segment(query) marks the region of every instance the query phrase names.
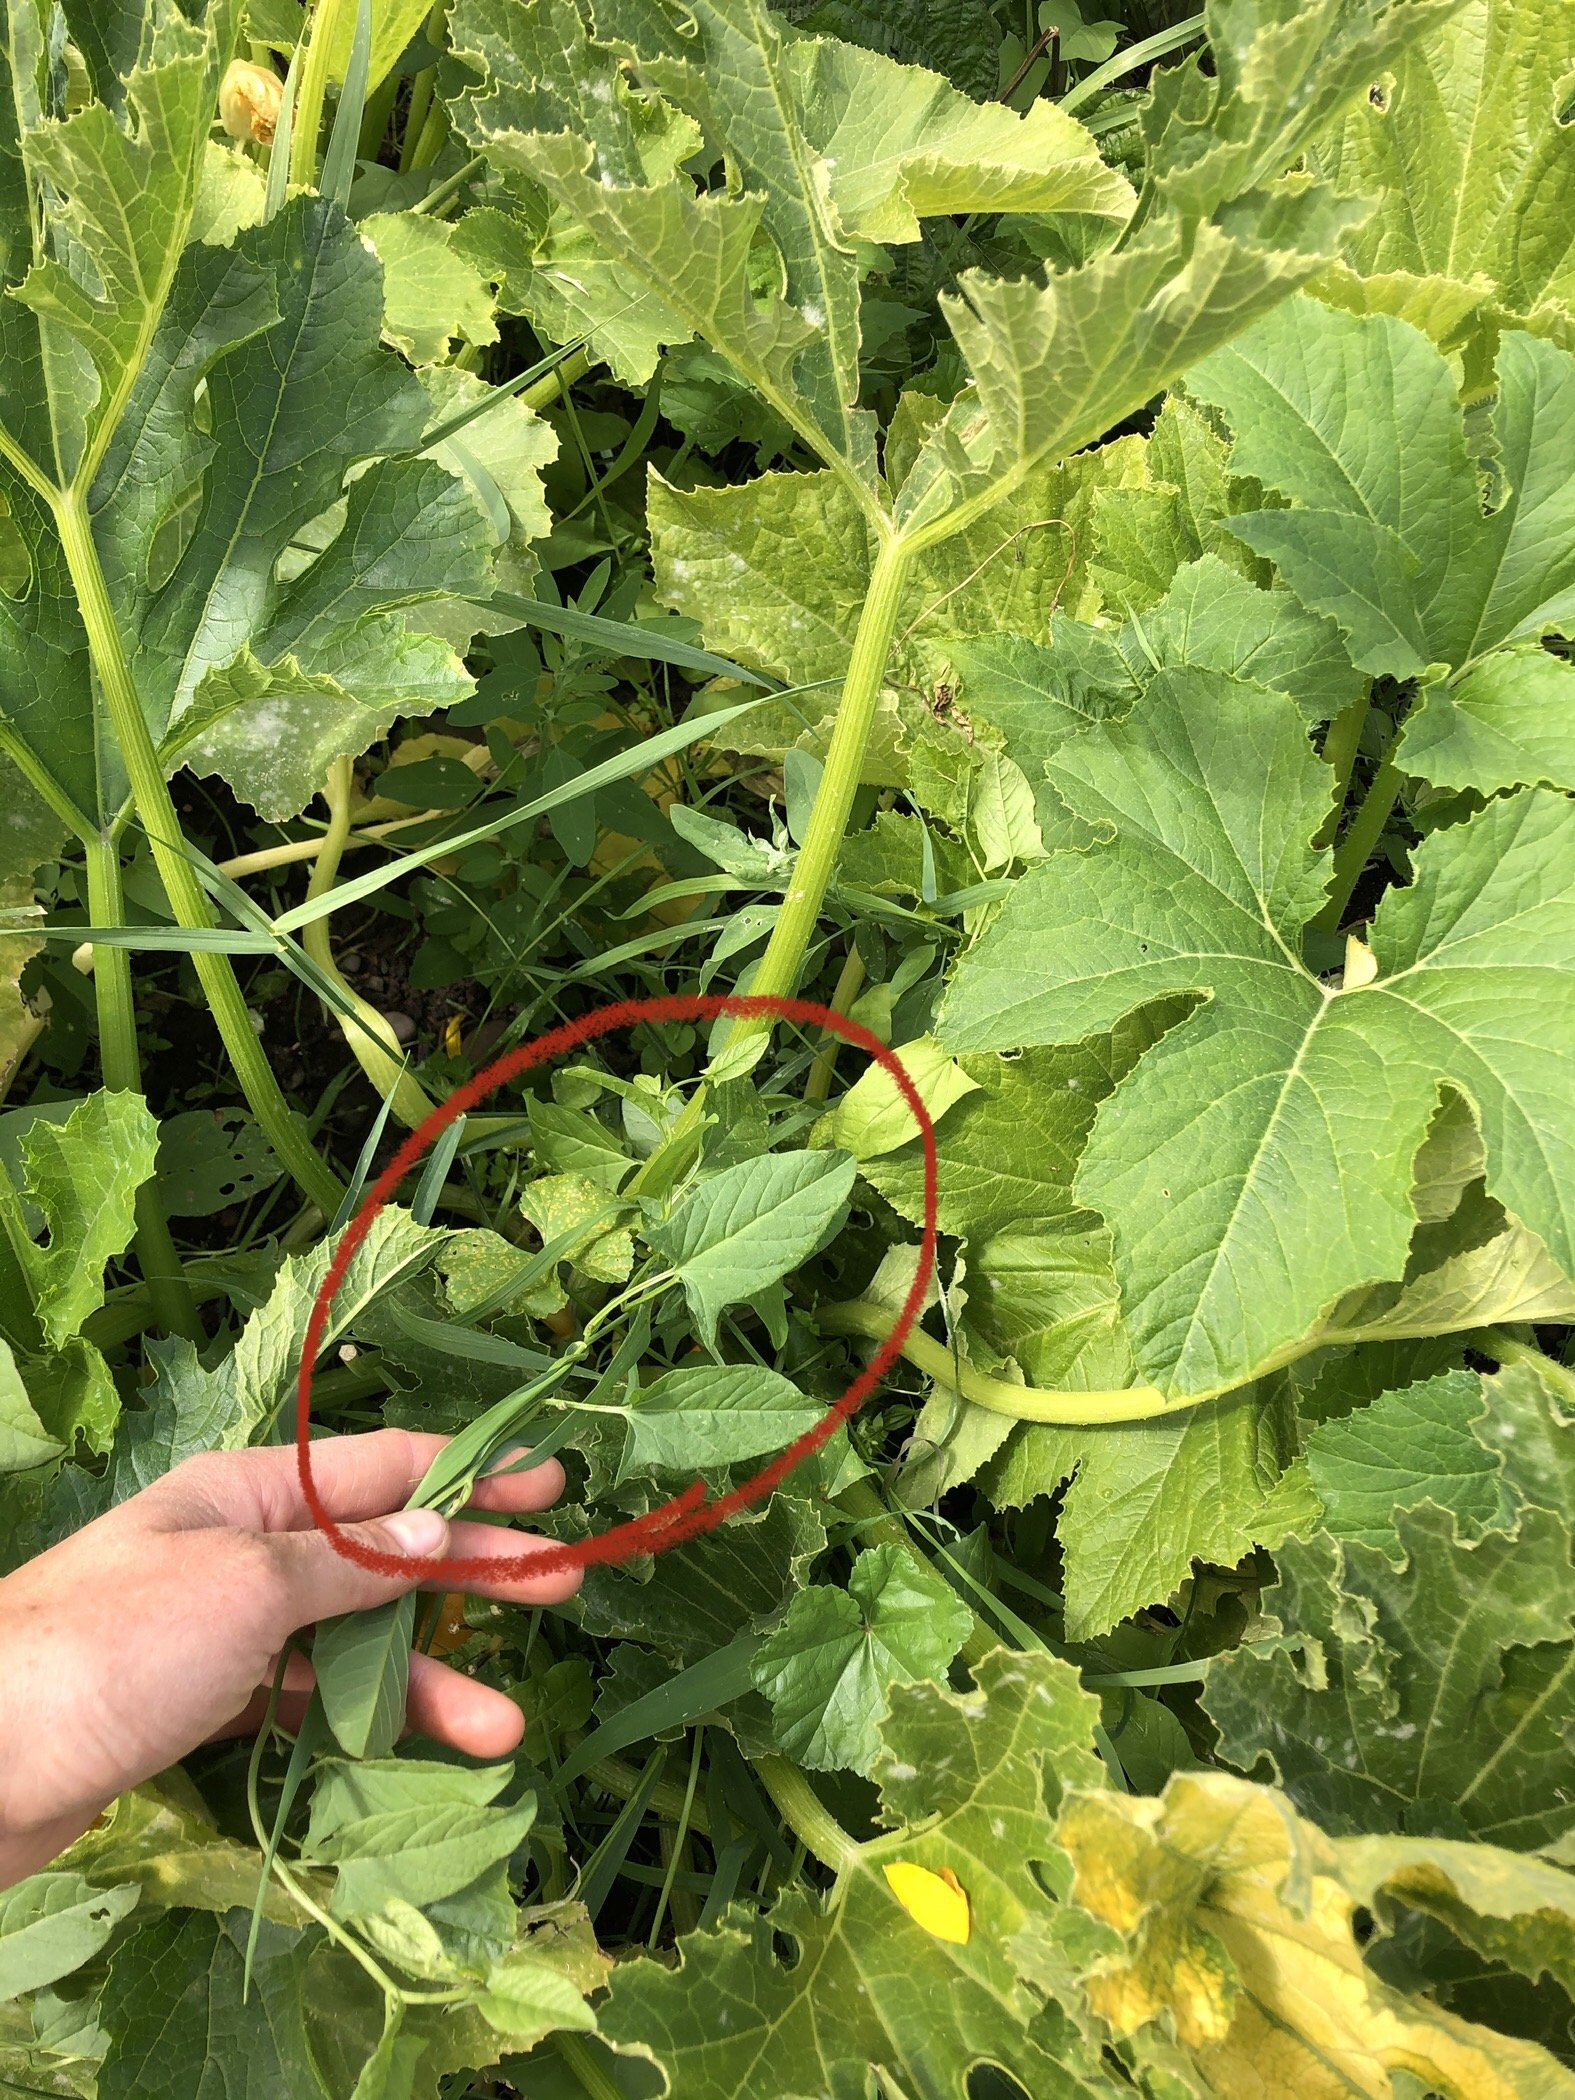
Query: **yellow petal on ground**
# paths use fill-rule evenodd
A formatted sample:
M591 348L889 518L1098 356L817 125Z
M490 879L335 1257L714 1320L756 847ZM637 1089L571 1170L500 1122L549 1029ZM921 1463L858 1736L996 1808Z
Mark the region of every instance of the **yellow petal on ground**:
M906 1860L884 1865L883 1873L898 1902L921 1927L939 1939L958 1944L967 1944L972 1930L969 1898L952 1870L944 1867L937 1872Z

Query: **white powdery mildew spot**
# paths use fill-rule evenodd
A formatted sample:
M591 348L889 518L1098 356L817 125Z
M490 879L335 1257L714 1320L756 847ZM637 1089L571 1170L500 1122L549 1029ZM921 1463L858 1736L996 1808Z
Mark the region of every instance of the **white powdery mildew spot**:
M245 720L245 735L243 740L246 745L270 746L276 743L292 725L289 709L279 701L255 703Z

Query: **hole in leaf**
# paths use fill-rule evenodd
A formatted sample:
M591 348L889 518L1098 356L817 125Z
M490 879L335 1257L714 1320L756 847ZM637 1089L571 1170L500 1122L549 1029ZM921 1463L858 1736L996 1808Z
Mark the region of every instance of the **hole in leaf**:
M975 2064L969 2071L967 2085L968 2100L1031 2100L1031 2096L1015 2077L998 2065L990 2062Z
M1030 1859L1027 1863L1029 1872L1043 1893L1057 1903L1065 1900L1068 1889L1068 1879L1065 1866L1058 1867L1052 1862L1041 1859Z
M788 1934L778 1930L772 1930L772 1948L777 1958L784 1968L790 1971L797 1967L801 1958L801 1948L798 1942Z

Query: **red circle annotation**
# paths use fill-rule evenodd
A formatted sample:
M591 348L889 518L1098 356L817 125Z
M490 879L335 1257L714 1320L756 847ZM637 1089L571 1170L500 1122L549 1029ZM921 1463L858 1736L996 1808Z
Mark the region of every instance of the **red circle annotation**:
M710 1530L764 1498L850 1418L895 1364L923 1306L934 1268L937 1221L937 1161L933 1122L904 1064L870 1029L818 1001L764 994L673 994L607 1003L520 1044L476 1072L407 1135L371 1187L340 1238L310 1311L297 1378L296 1449L302 1492L316 1524L340 1555L377 1574L459 1585L563 1572L663 1552ZM311 1461L310 1418L314 1366L326 1338L334 1299L376 1218L433 1141L503 1084L598 1038L644 1022L686 1022L768 1016L826 1030L861 1050L890 1075L915 1121L923 1149L923 1222L916 1272L889 1334L824 1416L748 1480L713 1496L699 1479L656 1508L577 1542L534 1541L529 1552L513 1558L405 1556L375 1549L348 1534L334 1520L317 1491Z

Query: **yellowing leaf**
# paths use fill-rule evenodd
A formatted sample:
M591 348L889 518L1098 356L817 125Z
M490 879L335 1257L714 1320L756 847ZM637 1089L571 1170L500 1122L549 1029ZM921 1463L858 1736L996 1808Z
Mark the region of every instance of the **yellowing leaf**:
M883 1874L898 1902L922 1928L936 1937L959 1945L968 1943L971 1935L971 1916L968 1896L952 1869L944 1866L937 1872L906 1860L885 1864Z
M1396 1875L1398 1862L1386 1857L1379 1877L1368 1868L1360 1840L1333 1840L1297 1815L1283 1796L1220 1772L1177 1774L1158 1798L1087 1792L1070 1797L1057 1833L1074 1866L1073 1900L1126 1942L1096 1963L1086 1980L1090 2002L1122 2039L1154 2026L1180 2043L1214 2100L1261 2100L1264 2094L1295 2094L1298 2100L1391 2100L1400 2071L1450 2100L1521 2100L1569 2092L1568 2076L1541 2047L1475 2025L1383 1982L1366 1961L1354 1928L1356 1913L1372 1897L1375 1880ZM1429 1841L1394 1840L1393 1846L1426 1855Z

